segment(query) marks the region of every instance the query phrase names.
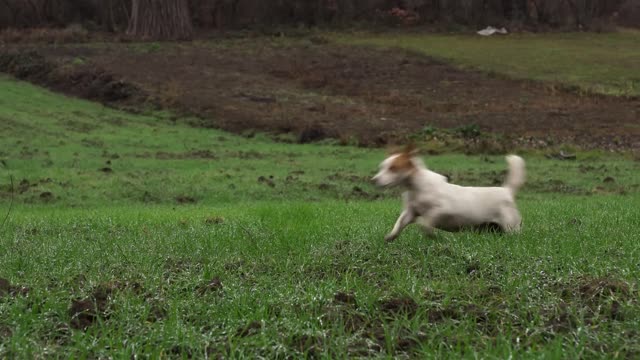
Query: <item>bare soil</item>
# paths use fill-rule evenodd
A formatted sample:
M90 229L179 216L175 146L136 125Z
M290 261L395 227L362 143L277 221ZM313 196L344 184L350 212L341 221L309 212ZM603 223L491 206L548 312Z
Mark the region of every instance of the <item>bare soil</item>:
M518 142L541 147L561 143L570 143L589 148L618 149L640 149L640 99L628 99L580 94L546 84L506 79L498 76L459 69L423 56L402 51L342 46L320 41L303 40L285 44L267 40L255 39L208 43L140 45L136 44L78 45L59 47L40 47L36 50L59 72L64 70L69 76L56 76L53 87L72 94L111 103L147 102L197 116L200 126L213 127L244 134L254 131L292 134L291 138L301 142L310 142L329 137L366 146L379 146L402 141L428 127L451 129L474 125L482 131L503 135Z

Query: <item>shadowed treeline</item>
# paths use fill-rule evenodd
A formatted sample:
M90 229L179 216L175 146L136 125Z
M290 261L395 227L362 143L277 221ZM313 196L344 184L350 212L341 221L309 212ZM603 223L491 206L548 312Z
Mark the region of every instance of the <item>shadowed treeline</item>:
M347 26L360 23L375 23L383 25L412 25L435 24L447 29L453 26L466 26L477 27L489 25L536 29L559 28L569 30L579 29L602 30L615 23L630 26L640 24L640 0L276 0L272 1L256 0L187 0L194 25L201 29L215 29L268 28L274 26L304 25L311 26ZM81 24L90 30L126 31L131 12L131 0L0 0L0 28L63 27L72 24Z

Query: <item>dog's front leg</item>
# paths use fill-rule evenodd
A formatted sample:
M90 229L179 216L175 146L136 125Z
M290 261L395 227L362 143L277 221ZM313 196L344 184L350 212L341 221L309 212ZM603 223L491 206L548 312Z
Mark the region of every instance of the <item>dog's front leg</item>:
M408 225L412 223L416 219L412 211L406 209L403 210L390 233L385 236L385 240L388 242L392 242L397 238L402 230Z

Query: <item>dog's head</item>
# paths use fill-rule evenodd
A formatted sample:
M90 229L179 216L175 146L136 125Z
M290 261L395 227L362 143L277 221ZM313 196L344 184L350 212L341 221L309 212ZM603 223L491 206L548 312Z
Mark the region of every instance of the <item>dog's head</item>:
M409 145L401 151L393 153L382 162L379 167L379 171L372 179L377 186L385 187L386 186L393 186L405 183L413 175L417 169L417 161L414 159L417 155L417 151L413 145Z

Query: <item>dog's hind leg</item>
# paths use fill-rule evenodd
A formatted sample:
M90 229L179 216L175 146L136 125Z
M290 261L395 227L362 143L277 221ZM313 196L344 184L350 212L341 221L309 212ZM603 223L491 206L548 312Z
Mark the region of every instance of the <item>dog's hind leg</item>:
M501 226L504 232L509 233L518 233L521 229L522 220L521 216L519 212L516 208L512 207L508 207L501 210Z
M390 233L385 236L385 240L388 242L394 241L405 227L415 221L415 216L413 212L407 209L404 209L397 220L393 228Z

